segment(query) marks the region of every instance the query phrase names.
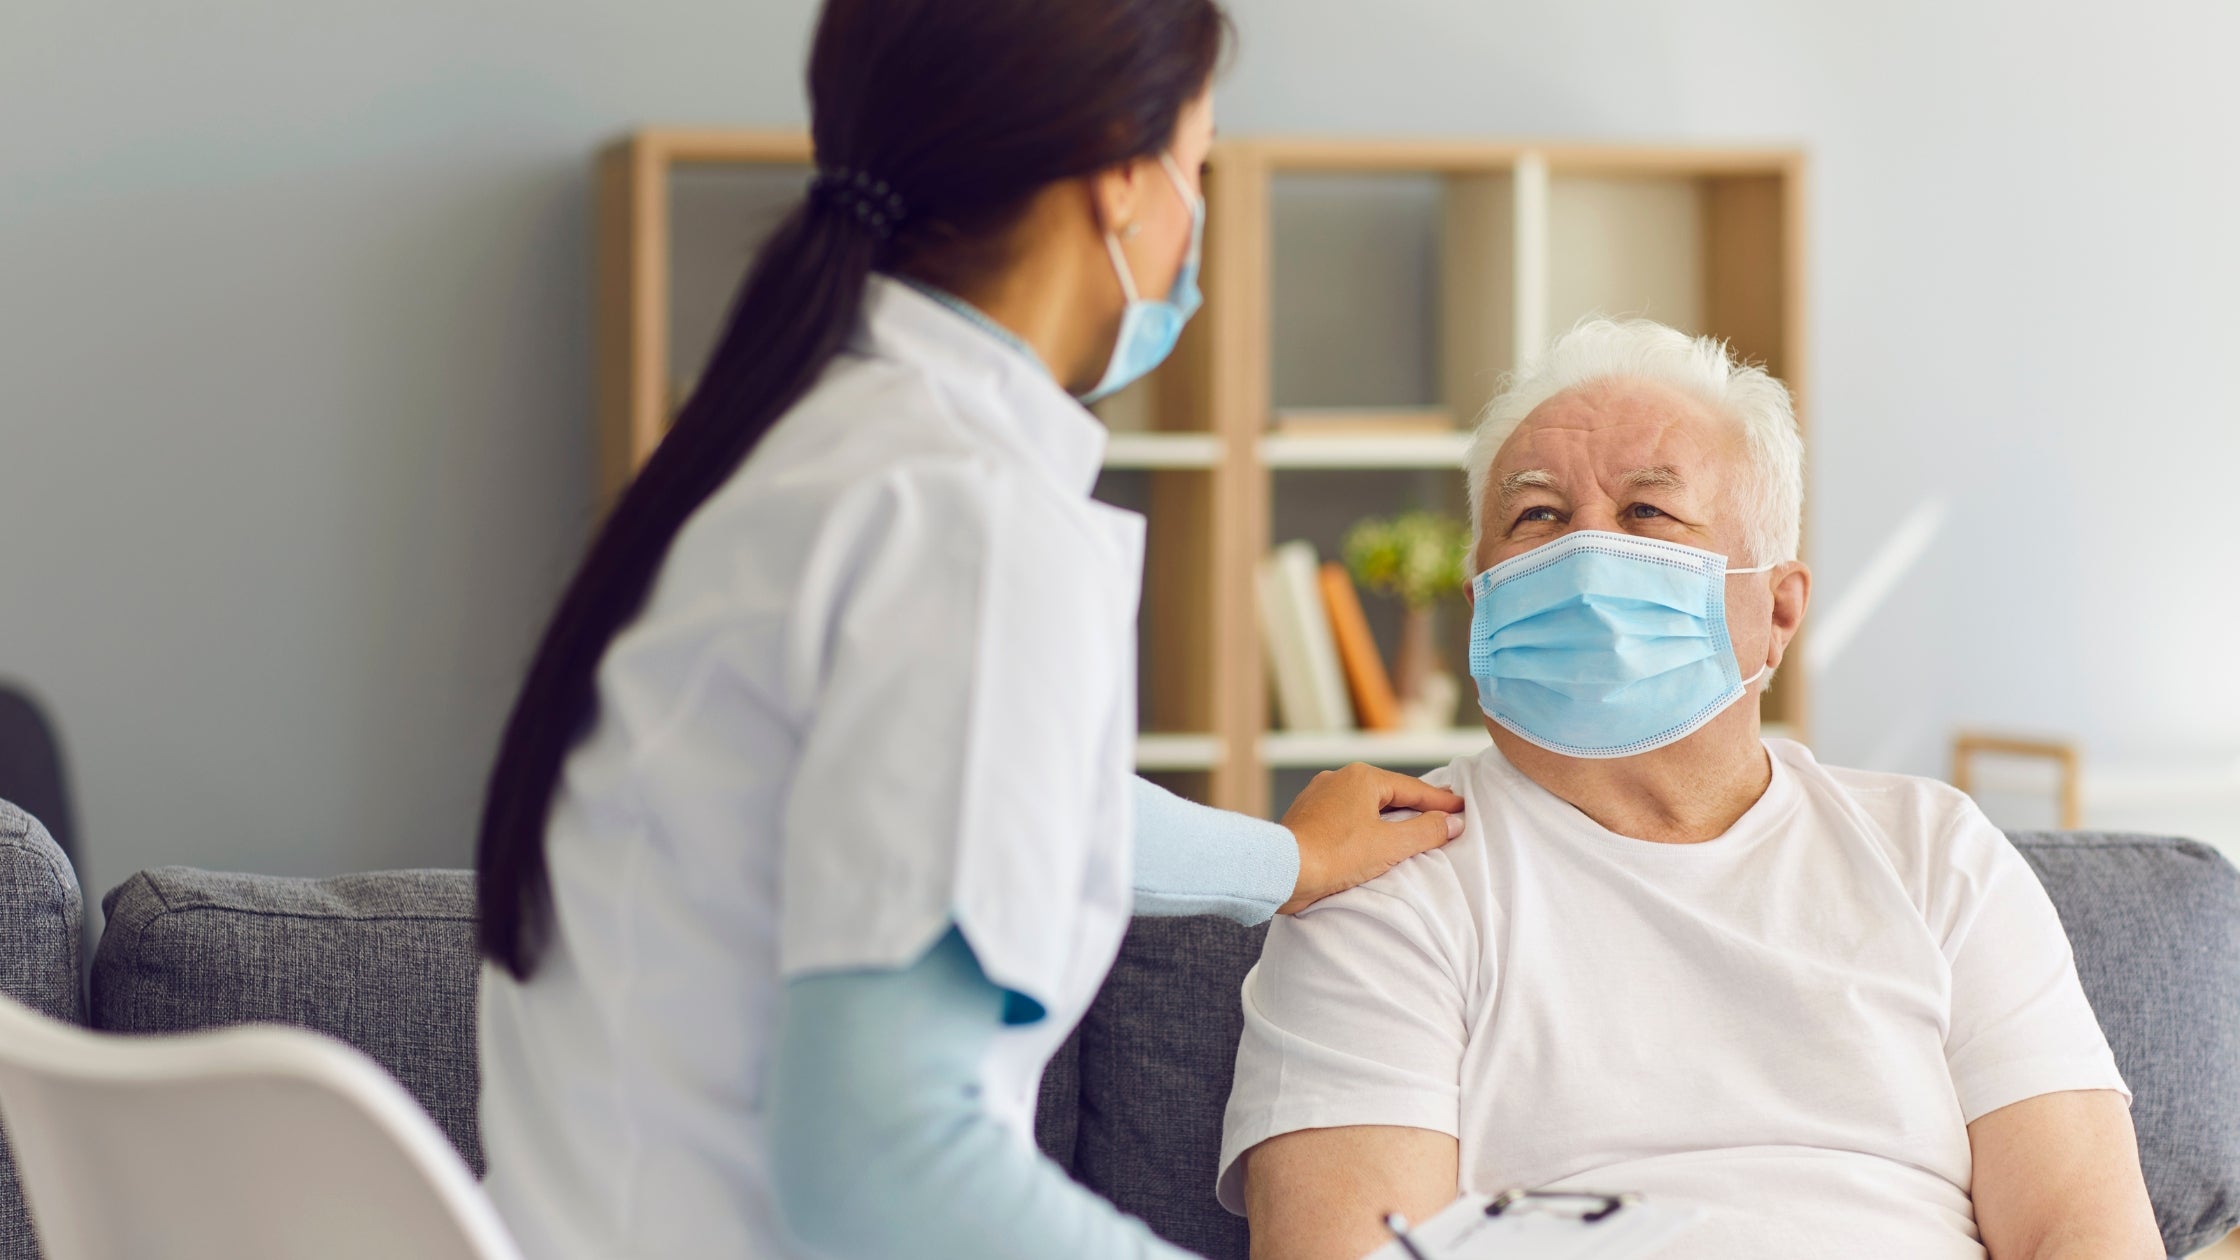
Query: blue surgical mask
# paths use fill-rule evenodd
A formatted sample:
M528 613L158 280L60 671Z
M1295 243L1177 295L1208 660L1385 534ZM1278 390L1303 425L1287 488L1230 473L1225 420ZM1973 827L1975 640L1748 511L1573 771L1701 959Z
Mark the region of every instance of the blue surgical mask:
M1765 572L1775 565L1731 569L1723 555L1672 543L1598 531L1577 531L1501 563L1477 576L1469 660L1484 712L1500 725L1535 745L1566 756L1601 759L1631 756L1669 745L1698 730L1744 695L1768 670L1743 680L1731 645L1724 606L1726 575Z
M1158 366L1173 350L1186 323L1202 304L1198 281L1205 213L1203 200L1192 193L1170 155L1162 152L1159 162L1192 214L1192 227L1186 256L1166 300L1141 299L1118 239L1109 230L1104 237L1127 302L1117 337L1103 377L1095 387L1081 397L1082 403L1094 403L1120 390Z

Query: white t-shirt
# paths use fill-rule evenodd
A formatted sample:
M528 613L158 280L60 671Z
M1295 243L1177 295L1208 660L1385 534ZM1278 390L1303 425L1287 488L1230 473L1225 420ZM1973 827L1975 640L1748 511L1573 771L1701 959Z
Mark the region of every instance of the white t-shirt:
M1461 1191L1491 1193L1520 1185L1637 1192L1703 1205L1706 1220L1660 1256L1673 1260L1978 1257L1967 1123L2039 1093L2126 1088L2077 980L2067 938L2044 891L2019 855L1963 793L1930 780L1821 767L1801 745L1772 740L1770 789L1725 835L1697 845L1658 844L1615 835L1524 776L1495 749L1451 764L1443 781L1468 799L1466 831L1454 842L1274 926L1244 989L1245 1024L1221 1157L1220 1201L1242 1211L1241 1155L1265 1139L1301 1129L1357 1125L1419 1126L1459 1138Z
M480 984L481 1118L491 1193L530 1257L796 1256L770 1200L764 1086L780 985L808 972L906 966L956 923L992 981L1041 1002L1049 1017L999 1032L981 1068L986 1105L1028 1147L1041 1071L1100 987L1130 917L1136 610L1141 577L1142 517L1091 500L1105 430L1028 358L951 310L893 280L873 278L859 337L678 535L643 613L615 639L599 667L597 724L571 753L555 797L546 842L556 914L552 942L528 984L486 965Z

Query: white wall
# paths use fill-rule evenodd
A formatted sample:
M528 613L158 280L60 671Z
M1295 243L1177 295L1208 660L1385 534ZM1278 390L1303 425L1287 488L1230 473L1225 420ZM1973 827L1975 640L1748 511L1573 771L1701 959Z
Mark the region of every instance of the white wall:
M0 667L44 691L68 727L95 890L159 861L301 873L467 861L481 776L519 667L588 525L587 157L599 140L643 121L798 124L808 0L541 0L148 3L6 0L0 58ZM2240 465L2240 237L2240 77L2228 72L2240 11L2225 0L2142 0L2123 9L1978 0L1840 6L1777 1L1234 0L1245 46L1220 100L1225 130L1802 142L1815 153L1812 264L1813 553L1825 596L1839 596L1908 509L1939 497L1953 506L1938 544L1820 683L1817 742L1830 759L1935 772L1952 725L1993 724L2079 734L2098 764L2240 770L2240 670L2227 655L2240 608L2227 475Z

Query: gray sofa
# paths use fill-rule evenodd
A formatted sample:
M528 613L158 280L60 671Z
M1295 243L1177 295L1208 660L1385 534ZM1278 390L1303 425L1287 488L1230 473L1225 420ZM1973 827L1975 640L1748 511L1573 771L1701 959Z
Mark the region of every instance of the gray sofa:
M105 897L108 921L92 966L90 1009L77 999L78 886L67 862L34 822L0 802L0 926L14 935L0 987L54 1015L121 1032L165 1032L270 1020L321 1030L357 1045L402 1079L478 1172L471 875L419 870L305 881L166 868L138 873ZM2173 1256L2199 1249L2240 1223L2240 873L2205 845L2161 837L2033 834L2013 838L2051 892L2075 945L2083 982L2136 1094L2134 1112L2159 1221ZM1163 1236L1217 1260L1245 1256L1245 1228L1213 1202L1211 1186L1239 1016L1236 985L1258 952L1260 933L1214 919L1138 920L1094 1008L1046 1075L1038 1130L1043 1149L1077 1179L1148 1221ZM0 1186L0 1258L37 1255L10 1174Z

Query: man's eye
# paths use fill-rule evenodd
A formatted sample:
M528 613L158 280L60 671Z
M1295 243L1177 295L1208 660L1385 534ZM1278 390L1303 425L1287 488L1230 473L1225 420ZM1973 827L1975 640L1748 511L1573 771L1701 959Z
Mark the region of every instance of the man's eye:
M1517 518L1517 524L1540 522L1552 522L1557 519L1554 509L1544 506L1525 509Z
M1643 520L1666 516L1661 510L1651 505L1644 503L1638 503L1631 506L1628 510L1633 519Z

